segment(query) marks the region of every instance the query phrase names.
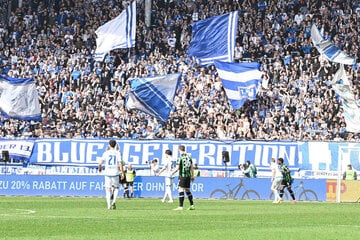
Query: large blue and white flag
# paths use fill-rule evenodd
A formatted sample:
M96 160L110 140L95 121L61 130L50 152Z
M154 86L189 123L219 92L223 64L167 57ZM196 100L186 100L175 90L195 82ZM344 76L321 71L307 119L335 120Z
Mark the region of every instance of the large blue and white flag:
M10 118L24 120L30 120L41 121L41 107L39 102L39 98L33 78L14 78L0 75L0 109L2 113L6 118Z
M324 56L330 61L342 64L352 65L356 63L356 58L354 57L350 57L348 54L336 47L334 43L333 43L329 40L324 40L321 34L315 24L313 24L311 30L311 34L312 42L319 52L321 54Z
M94 57L96 61L103 61L106 54L110 51L114 49L123 48L130 48L135 46L136 24L136 1L133 1L119 16L111 20L98 28L95 32L97 36L96 41L96 48Z
M164 122L167 121L171 111L173 110L173 102L176 90L180 82L180 72L175 74L171 74L158 76L154 77L144 78L136 78L131 81L131 88L128 95L126 103L126 107L130 109L136 109L144 112Z
M233 12L210 18L204 20L198 21L192 24L192 38L188 52L189 57L194 57L199 65L209 65L213 64L213 61L216 60L226 62L233 62L233 59L238 22L238 11Z
M346 124L346 129L348 132L352 132L356 133L360 132L360 110L357 104L348 79L346 73L344 69L344 65L340 65L339 70L335 74L332 83L332 88L334 89L335 93L339 95L342 101L342 107L344 111L343 112Z
M236 63L228 63L216 61L214 63L216 67L224 88L229 101L233 109L238 109L242 107L244 103L248 100L255 100L259 88L261 84L262 78L261 80L262 74L260 70L260 64L256 62Z

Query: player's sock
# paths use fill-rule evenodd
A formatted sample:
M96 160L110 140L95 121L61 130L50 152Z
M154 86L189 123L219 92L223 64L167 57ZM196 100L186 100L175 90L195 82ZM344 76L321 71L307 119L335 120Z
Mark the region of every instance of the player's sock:
M115 189L114 187L113 196L113 203L116 203L117 197L119 192L119 188L117 186Z
M284 192L283 188L281 191L280 189L280 195L279 193L280 198L282 198L284 193Z
M165 190L165 196L168 196L169 197L169 201L172 202L173 201L172 197L171 190L170 186L167 186Z
M291 188L290 186L288 189L288 190L293 200L295 200L295 195L292 189Z
M183 207L184 201L184 192L180 192L179 195L179 206L182 207Z
M277 201L279 200L280 196L277 190L275 189L272 190L275 198L274 200Z
M106 191L106 196L107 206L109 210L111 207L111 191Z
M191 192L187 192L186 194L187 194L189 202L190 202L190 205L194 205L193 201L193 197Z
M127 194L128 188L126 187L125 186L124 191L123 197L125 198L126 197L128 193Z

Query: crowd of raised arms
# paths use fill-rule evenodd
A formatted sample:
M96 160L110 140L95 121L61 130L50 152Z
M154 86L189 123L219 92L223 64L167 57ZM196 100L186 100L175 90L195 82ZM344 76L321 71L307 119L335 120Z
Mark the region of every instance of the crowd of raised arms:
M33 77L37 86L42 110L42 122L30 122L4 118L0 115L0 138L109 138L152 139L270 140L319 141L359 141L359 134L347 132L341 101L332 89L330 82L339 66L324 59L312 44L309 30L314 22L326 38L330 39L341 49L350 55L359 58L360 30L360 10L359 1L353 0L340 1L290 0L266 1L243 0L235 1L213 1L209 0L191 1L152 1L151 26L146 26L144 1L137 1L137 23L136 46L131 49L112 50L102 62L95 62L93 58L96 36L94 32L97 28L120 14L130 1L111 0L103 1L88 0L28 1L23 0L20 6L12 6L10 15L2 6L0 24L0 74L15 77ZM239 20L234 61L256 61L261 63L264 79L269 81L268 88L260 90L257 100L247 102L241 109L233 110L229 104L215 67L200 67L186 55L191 39L191 24L196 21L238 10ZM135 77L145 77L182 72L180 87L174 100L175 109L167 122L160 122L147 114L126 108L125 103L130 80ZM356 101L360 100L359 63L353 66L345 66Z

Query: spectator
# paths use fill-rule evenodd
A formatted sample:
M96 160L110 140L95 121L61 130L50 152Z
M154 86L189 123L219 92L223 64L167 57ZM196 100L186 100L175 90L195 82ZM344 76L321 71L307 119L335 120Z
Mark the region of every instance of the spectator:
M245 176L249 178L256 178L257 176L257 169L248 159L243 166L242 164L240 167L240 168Z
M1 117L1 132L6 137L68 137L63 130L55 130L56 123L62 121L68 131L81 138L114 137L138 139L173 138L273 140L360 141L359 133L348 134L340 101L330 87L336 65L325 60L312 45L310 35L311 24L315 23L326 38L332 41L351 56L360 57L358 47L360 39L353 29L359 28L358 7L348 1L332 9L333 1L327 0L321 2L309 1L306 5L299 1L261 1L253 7L250 2L198 1L176 1L165 4L160 1L153 1L152 7L153 19L150 27L145 27L144 4L137 4L138 11L136 39L145 39L129 51L125 49L118 49L110 52L103 63L95 62L92 55L96 46L96 37L94 32L99 26L117 16L127 5L110 8L110 1L97 2L80 0L72 5L65 2L23 2L23 6L11 12L0 25L0 73L16 77L34 77L39 93L43 116L42 131L31 128L23 135L26 122ZM239 111L233 111L230 107L216 70L213 66L199 68L186 54L191 38L191 24L199 20L239 9L239 31L237 35L235 61L256 61L262 64L268 83L267 89L260 92L256 101L247 102ZM167 122L145 130L145 134L140 120L142 112L134 110L129 111L124 107L130 79L139 76L151 76L182 71L181 88L175 102L176 108ZM356 101L360 102L359 77L359 64L346 68L347 74L353 82L352 87ZM189 113L195 119L193 127L189 130L187 126ZM229 117L221 116L227 109ZM206 125L199 119L206 119ZM152 117L145 115L146 121Z
M150 176L157 176L160 170L159 163L159 162L158 158L155 158L149 163L150 167Z

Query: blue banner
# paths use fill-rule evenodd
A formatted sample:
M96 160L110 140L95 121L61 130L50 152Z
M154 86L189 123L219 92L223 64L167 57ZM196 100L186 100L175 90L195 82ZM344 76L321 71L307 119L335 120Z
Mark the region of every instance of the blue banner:
M71 176L27 175L0 175L0 195L50 196L88 196L101 197L105 196L104 177L99 175L95 176ZM244 200L250 199L255 200L274 200L270 190L271 182L268 178L255 179L241 178L209 178L197 177L190 187L195 198L212 199L217 199L222 198ZM294 179L293 188L297 200L304 201L326 201L326 180L308 180ZM161 198L165 190L165 182L164 177L136 177L134 184L135 197L142 197ZM177 198L177 179L176 177L172 187L173 197ZM287 192L284 196L284 200L290 199ZM119 196L122 196L123 190L121 187Z
M173 151L174 156L178 156L178 147L181 143L186 146L186 151L191 154L194 161L200 167L205 167L211 169L224 169L224 164L222 158L222 151L229 151L230 162L228 164L229 169L236 169L239 164L243 164L247 160L252 161L256 166L263 167L269 167L271 157L278 158L283 157L290 167L300 168L299 159L298 142L255 142L247 141L231 142L207 141L168 141L158 140L144 141L118 140L119 146L125 162L132 163L134 167L146 167L148 162L155 158L160 159L160 165L164 156L165 150L169 149ZM36 141L29 163L44 165L89 166L96 167L102 154L106 149L109 140L60 139L42 139Z
M347 164L352 164L353 168L358 171L360 170L360 143L336 142L308 142L306 143L299 143L299 164L300 168L304 170L319 171L332 171L345 170Z
M237 170L239 164L243 164L246 160L250 160L258 167L260 171L269 170L270 159L282 157L290 168L305 171L330 171L332 175L340 169L345 169L347 164L351 163L355 170L360 171L360 143L340 142L283 142L247 141L225 142L200 140L202 141L152 140L118 140L121 153L126 163L132 163L136 169L148 169L148 163L155 158L159 159L162 166L165 150L169 149L173 151L174 156L178 156L178 145L184 144L188 153L190 153L194 161L201 169L216 170ZM96 169L99 160L108 145L108 139L38 139L18 140L0 139L0 155L4 149L9 151L10 158L24 161L29 166L45 166L55 174L96 174ZM225 165L222 159L222 151L228 151L230 161ZM25 170L31 174L38 170L29 168Z
M30 157L31 156L34 144L34 140L18 140L0 139L0 152L2 155L2 151L8 151L9 153L9 157L12 158L21 160L25 160L27 161Z

